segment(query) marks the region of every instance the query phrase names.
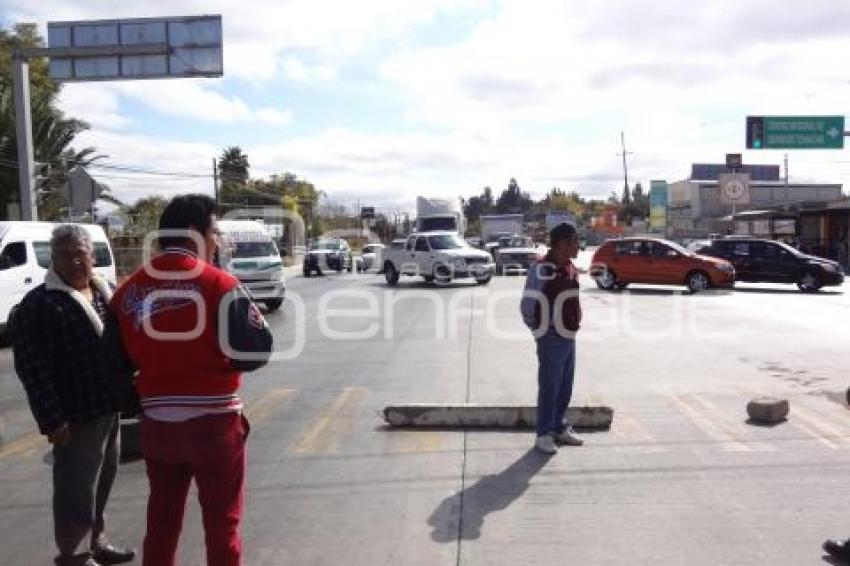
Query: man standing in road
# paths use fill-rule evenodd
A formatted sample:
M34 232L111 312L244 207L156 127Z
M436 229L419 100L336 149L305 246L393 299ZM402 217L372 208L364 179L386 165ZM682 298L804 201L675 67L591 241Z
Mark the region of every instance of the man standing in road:
M241 540L239 529L242 515L245 472L245 444L249 429L238 393L242 372L257 369L269 360L273 339L263 316L232 275L211 265L219 239L214 200L200 194L175 197L164 210L159 223L159 253L130 277L114 296L104 338L107 358L128 385L137 369L135 384L143 411L141 430L142 448L150 485L143 555L143 566L174 566L188 490L194 478L203 515L208 565L215 566L238 566L241 562Z
M521 313L524 322L535 335L538 363L538 395L536 417L536 435L535 448L546 454L556 454L556 445L580 446L584 442L575 435L565 419L573 388L575 361L575 335L579 328L582 314L579 299L578 270L571 260L577 256L579 248L578 233L573 225L564 223L553 228L550 233L550 251L542 261L530 266L521 303Z
M105 370L100 357L101 336L112 290L107 282L93 274L92 242L84 228L78 225L63 225L54 230L51 241L52 262L43 284L28 293L14 312L11 332L16 372L25 388L31 409L40 430L53 446L53 505L55 538L59 553L55 561L58 566L93 566L126 562L134 558L134 551L111 546L106 542L104 510L118 469L119 451L119 408L109 383L111 377ZM86 537L90 539L82 551L79 547Z

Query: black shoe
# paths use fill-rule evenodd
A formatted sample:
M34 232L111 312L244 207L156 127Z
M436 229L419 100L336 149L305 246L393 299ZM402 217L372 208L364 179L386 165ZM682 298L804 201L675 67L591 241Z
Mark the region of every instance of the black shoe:
M88 552L75 555L61 555L55 558L55 564L58 566L102 566L92 558L92 554Z
M94 559L98 564L109 565L125 563L133 560L136 554L135 550L127 548L122 548L107 544L101 544L92 548L92 555Z
M849 541L844 541L826 540L822 546L823 550L832 557L837 559L847 564L850 564L850 546Z

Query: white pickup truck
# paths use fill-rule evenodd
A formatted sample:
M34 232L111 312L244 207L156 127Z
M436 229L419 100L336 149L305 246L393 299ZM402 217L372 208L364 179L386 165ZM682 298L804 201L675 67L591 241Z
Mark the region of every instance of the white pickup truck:
M412 276L420 276L428 282L435 281L441 284L446 284L457 278L474 278L478 284L488 284L495 270L492 256L486 252L473 248L455 232L424 232L411 234L403 247L393 246L384 253L384 271L387 284L393 286L397 284L401 275Z

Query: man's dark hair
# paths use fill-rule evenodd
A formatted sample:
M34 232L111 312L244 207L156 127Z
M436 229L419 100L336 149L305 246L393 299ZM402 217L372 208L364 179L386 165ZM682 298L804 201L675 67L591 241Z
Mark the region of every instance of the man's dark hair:
M576 239L578 235L576 227L570 223L561 223L553 228L550 232L549 236L550 242L550 248L554 248L562 241L566 241L572 239Z
M216 202L208 196L200 194L191 194L178 196L172 199L164 210L160 218L159 225L159 230L189 230L193 228L200 232L202 238L211 225L211 218L216 212ZM160 249L171 247L185 247L190 239L186 237L168 235L159 237L158 241Z

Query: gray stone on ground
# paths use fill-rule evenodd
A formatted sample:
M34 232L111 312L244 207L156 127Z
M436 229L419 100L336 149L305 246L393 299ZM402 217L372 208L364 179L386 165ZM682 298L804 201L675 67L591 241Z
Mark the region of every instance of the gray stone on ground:
M774 397L758 397L751 400L747 405L747 412L751 420L758 423L769 424L775 424L784 421L788 416L790 407L787 399L781 399Z

